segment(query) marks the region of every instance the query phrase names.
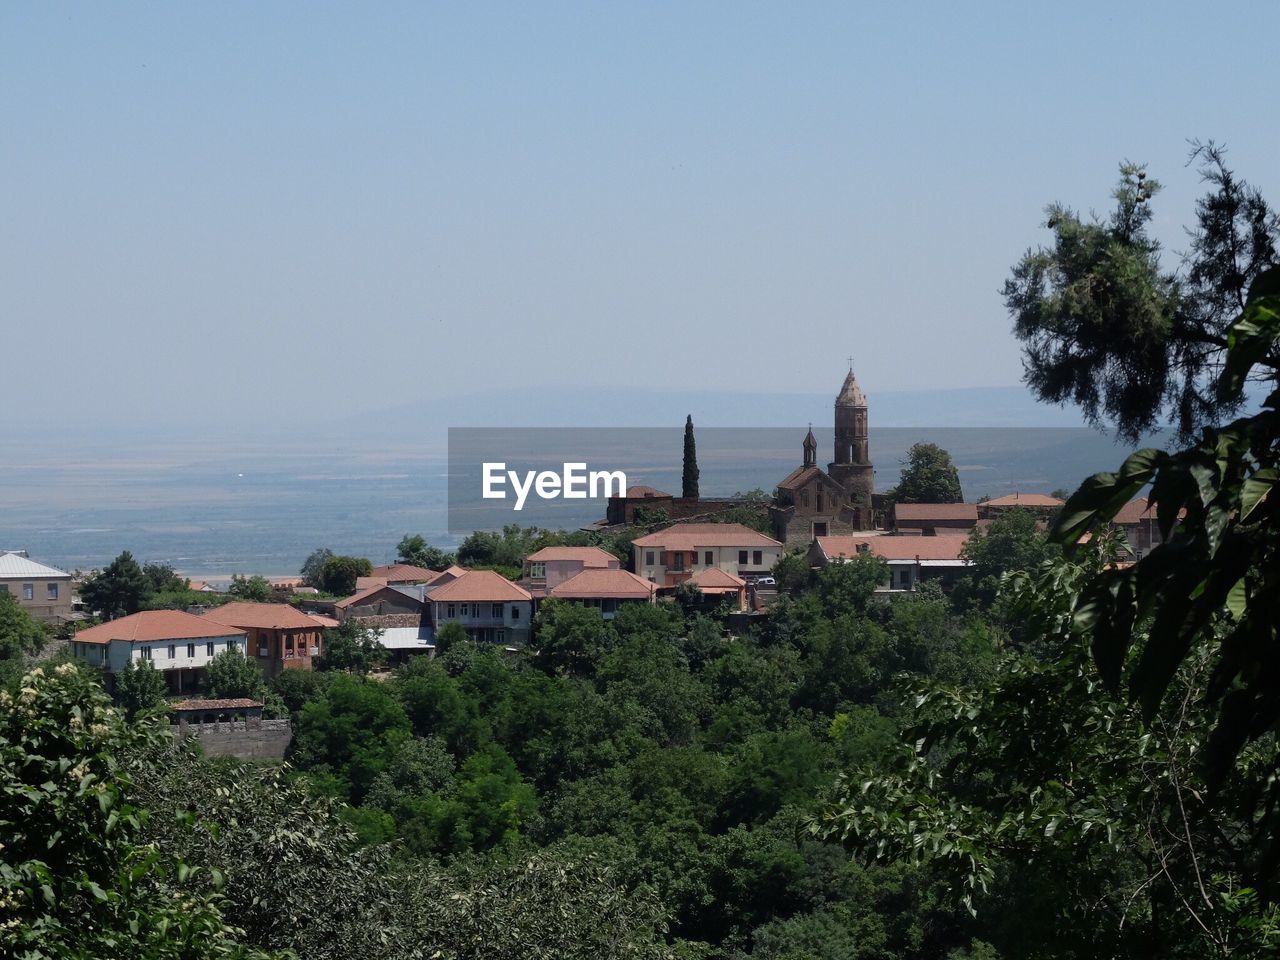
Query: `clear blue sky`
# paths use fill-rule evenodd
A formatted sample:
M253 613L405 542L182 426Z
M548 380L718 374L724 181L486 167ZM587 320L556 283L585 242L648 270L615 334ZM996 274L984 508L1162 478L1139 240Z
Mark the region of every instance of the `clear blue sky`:
M1258 51L1280 32L1280 4L1270 1L1211 6L1201 3L559 4L10 3L0 6L0 293L2 381L20 416L118 414L139 421L215 416L318 417L483 390L490 383L599 385L609 389L835 391L850 353L868 391L1017 383L1019 354L998 291L1011 263L1034 242L1048 201L1105 211L1120 159L1146 160L1168 189L1157 201L1158 232L1177 248L1199 184L1184 164L1188 137L1224 140L1236 169L1280 202L1274 58Z

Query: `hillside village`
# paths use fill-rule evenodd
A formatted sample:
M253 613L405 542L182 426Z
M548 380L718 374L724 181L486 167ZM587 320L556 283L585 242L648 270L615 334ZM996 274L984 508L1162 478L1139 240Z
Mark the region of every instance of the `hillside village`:
M325 652L325 634L345 623L368 631L379 647L378 659L386 669L437 651L437 637L451 627L475 642L515 650L531 643L541 606L552 600L584 606L611 621L625 605L672 602L675 598L721 614L727 632L742 632L766 618L779 592L779 565L812 571L865 556L883 562L880 593L915 592L931 581L948 593L972 566L965 545L1011 511L1025 511L1043 530L1064 502L1055 496L1023 492L979 502L902 502L892 493L876 493L870 451L868 401L851 367L834 401L835 446L831 462L820 468L812 429L801 439L801 463L778 483L768 504L756 506L753 526L736 520L745 507L742 498L700 498L694 490L676 496L642 485L609 500L606 518L586 532L614 548L580 543L545 546L521 556L518 570L470 569L455 563L438 570L400 561L357 573L349 596L325 596L306 577L258 577L264 592L250 600L233 599L238 591L203 581L182 581L183 609L142 609L113 618L79 600L73 575L33 560L23 550L0 553L0 585L35 619L52 627L71 654L102 673L109 690L116 675L143 663L161 673L168 696L184 703L206 691L209 664L227 652L243 654L270 680L289 670L309 670ZM1146 501L1139 498L1114 519L1136 560L1160 542L1158 527Z

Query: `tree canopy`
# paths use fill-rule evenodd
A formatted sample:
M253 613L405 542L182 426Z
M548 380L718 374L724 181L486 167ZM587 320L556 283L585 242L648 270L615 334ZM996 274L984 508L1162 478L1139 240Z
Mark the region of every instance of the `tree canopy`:
M935 444L921 442L913 445L910 449L899 480L893 494L895 501L903 503L959 503L964 501L957 470L948 452Z

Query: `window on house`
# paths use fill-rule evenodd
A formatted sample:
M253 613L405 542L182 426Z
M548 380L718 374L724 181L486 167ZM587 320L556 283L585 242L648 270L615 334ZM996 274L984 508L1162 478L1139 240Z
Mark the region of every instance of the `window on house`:
M672 554L673 568L675 571L679 572L684 570L684 552L676 552Z
M646 551L645 557L646 557L645 561L646 565L650 566L654 565L655 561L655 555L654 551Z
M813 537L824 537L828 535L828 526L826 522L815 522L813 526Z
M714 564L713 555L713 551L705 551L704 560L704 565L710 566Z
M816 495L816 508L818 512L822 512L824 505L823 493L819 490Z
M497 643L505 643L506 639L506 631L501 629L496 631L495 637Z
M753 552L753 557L752 561L754 566L758 567L763 564L763 552L758 550Z
M446 617L451 619L455 617L455 605L451 603L446 605Z
M172 660L175 659L176 653L176 645L170 644L167 649L168 649L168 659Z
M187 658L195 658L195 643L187 643Z
M738 564L741 566L745 566L748 562L748 551L744 550L740 550L738 554Z
M152 659L152 650L148 645L140 649L140 657L142 660L149 661Z
M46 595L48 600L57 600L59 596L59 585L55 582L46 584Z
M28 583L23 585L23 600L34 600L34 584Z
M477 619L480 617L480 604L471 604L471 617Z
M519 619L520 615L520 608L516 605L513 604L511 607L511 618L513 621Z
M9 585L6 583L0 583L0 591L6 593L10 592L9 589Z
M492 605L491 614L493 618L501 619L503 616L503 605L500 603L496 603Z
M534 562L530 564L529 575L532 578L538 579L545 578L545 564L541 562Z
M206 643L206 655L213 658L215 646L214 642L211 641Z

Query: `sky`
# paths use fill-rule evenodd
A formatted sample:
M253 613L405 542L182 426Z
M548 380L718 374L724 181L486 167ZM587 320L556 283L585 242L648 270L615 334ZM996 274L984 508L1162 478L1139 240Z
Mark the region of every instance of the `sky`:
M461 397L527 387L529 405L553 390L835 393L850 355L867 393L1018 384L1022 369L999 287L1026 247L1044 241L1043 206L1053 201L1105 213L1120 160L1144 161L1167 189L1156 201L1155 232L1177 251L1200 183L1186 163L1189 137L1223 141L1236 171L1278 199L1275 59L1257 54L1251 39L1278 34L1280 4L1231 4L827 3L459 4L403 3L0 4L0 377L7 403L0 431L49 421L147 425L262 422L313 423L415 405L435 421L466 423Z

